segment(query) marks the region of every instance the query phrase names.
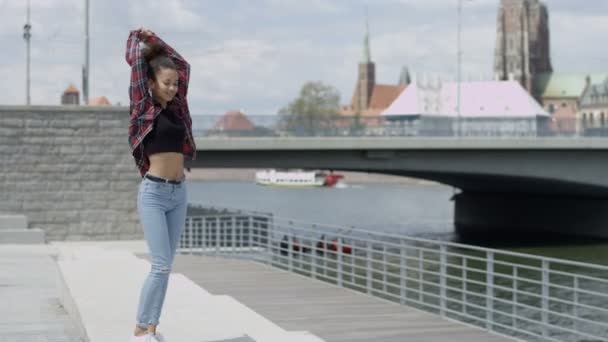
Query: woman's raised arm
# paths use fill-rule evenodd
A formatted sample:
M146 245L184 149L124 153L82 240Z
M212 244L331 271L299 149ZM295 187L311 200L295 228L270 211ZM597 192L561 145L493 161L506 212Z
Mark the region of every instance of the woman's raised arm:
M126 44L126 61L131 67L131 78L129 91L131 106L133 106L139 103L148 96L147 73L147 69L148 67L142 52L143 46L143 42L140 36L142 30L135 30L131 31Z

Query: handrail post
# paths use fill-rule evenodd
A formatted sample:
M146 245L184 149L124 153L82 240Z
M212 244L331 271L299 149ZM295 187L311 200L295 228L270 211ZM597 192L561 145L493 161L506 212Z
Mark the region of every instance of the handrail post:
M201 224L201 254L204 254L205 252L206 244L207 224L207 219L206 217L202 217Z
M191 236L191 240L189 248L189 254L192 255L194 254L195 244L196 246L196 242L195 240L197 235L196 232L196 227L192 218L187 217L185 223L186 225L184 229L188 229L190 232Z
M486 328L491 331L493 328L493 316L494 290L494 285L493 287L494 279L494 252L490 251L486 251L486 257L487 261L486 262Z
M516 320L518 313L518 302L519 298L518 293L518 268L514 267L513 271L514 275L513 282L513 296L514 300L512 313L514 318L513 319L513 328L517 330L517 318Z
M388 271L387 262L388 264L387 255L387 249L386 245L383 245L382 250L382 290L385 294L387 291L387 286L388 278L387 273L388 275Z
M337 239L337 285L340 287L344 286L343 285L343 259L342 246L343 246L342 242L342 238L340 235Z
M468 286L468 259L464 255L462 258L462 263L463 267L462 272L462 290L461 295L462 309L462 313L465 314L467 313L467 305L466 305Z
M274 234L274 220L272 223L273 226L271 228L271 223L267 221L266 238L266 260L267 258L269 264L272 265L274 257L272 247L272 237Z
M253 242L254 238L253 223L253 218L250 214L248 218L248 225L247 229L248 235L248 250L251 252L253 252Z
M373 274L372 270L373 252L373 246L371 241L367 240L366 243L367 243L366 250L366 280L367 284L366 285L366 291L368 294L372 294L373 290L373 278L372 280Z
M424 288L423 286L424 258L424 253L422 249L418 249L418 298L419 302L423 302L424 298L423 292Z
M407 250L402 240L400 240L400 304L405 306L407 297Z
M293 271L293 259L292 261L293 255L293 242L292 238L288 233L287 237L288 241L287 245L288 251L287 250L288 262L288 269L289 271Z
M311 276L313 279L317 279L317 262L318 252L316 244L313 243L315 242L311 242L310 251L311 271Z
M542 263L542 307L541 316L543 325L542 330L543 337L548 336L548 327L547 329L548 321L549 299L549 284L550 280L549 275L549 261L543 258Z
M238 251L236 247L236 234L237 230L236 221L236 217L234 216L232 216L231 221L231 225L232 225L231 229L232 245L232 249L234 254L238 254Z
M574 276L573 283L574 281L573 287L574 285L574 297L573 295L574 304L573 313L575 318L574 323L574 330L578 332L579 332L580 327L579 326L579 322L578 320L580 316L579 309L579 280L578 276Z
M216 218L215 223L216 221L215 230L215 255L217 256L219 254L220 246L221 233L220 220L219 216L216 216Z
M184 228L186 235L186 239L183 239L181 236L178 244L181 245L180 247L189 249L187 253L191 255L192 253L192 232L193 228L191 224L191 220L190 218L186 218L185 223L185 228ZM181 241L183 241L186 240L186 243L187 247L182 245Z
M440 313L443 318L446 314L446 299L447 291L446 293L447 277L447 254L446 247L443 243L440 247Z

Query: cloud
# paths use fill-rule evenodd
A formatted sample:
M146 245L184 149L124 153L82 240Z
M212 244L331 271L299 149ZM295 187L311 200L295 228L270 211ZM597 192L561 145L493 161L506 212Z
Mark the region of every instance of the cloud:
M262 40L235 40L227 40L207 48L202 48L192 51L189 61L192 67L191 83L189 87L200 90L195 93L190 93L191 97L200 98L209 107L232 102L231 108L241 108L243 103L238 100L246 94L252 94L256 93L261 97L266 97L264 90L265 85L257 80L263 79L265 75L273 74L275 66L272 57L273 47L268 43Z
M124 60L124 47L128 31L139 26L149 26L190 61L192 68L189 101L193 114L223 113L230 109L244 109L250 113L273 114L296 96L302 84L310 80L319 80L339 88L343 103L349 102L356 82L358 63L361 58L366 4L370 14L372 57L376 63L378 83L396 83L402 66L409 66L412 72L433 72L454 75L456 67L456 0L255 0L208 1L188 0L109 0L91 2L91 97L105 95L113 102L128 103L129 68ZM62 91L72 82L80 88L81 67L84 57L83 0L32 0L32 98L35 104L58 104ZM606 71L608 48L603 42L608 23L608 0L577 3L567 0L546 0L550 12L552 56L556 71ZM25 44L22 38L26 1L0 0L0 43L6 48L0 56L0 70L4 78L0 82L0 104L18 104L24 102L25 76ZM497 0L475 0L463 4L462 23L463 74L473 77L481 73L491 77L495 43L495 27Z
M295 11L320 12L339 12L343 10L343 6L339 2L335 1L319 0L308 0L304 1L300 0L264 0L267 4L273 7L284 10L287 9L291 11Z
M129 8L130 20L133 25L138 27L141 26L152 27L160 31L196 31L205 30L205 19L200 15L189 8L183 0L167 0L159 1L137 0L129 0Z
M605 44L597 44L597 42L604 42L606 34L608 31L608 15L599 13L576 13L561 11L553 14L550 18L551 30L551 48L553 65L555 70L561 70L571 72L608 72L608 50Z
M394 0L400 3L413 7L420 8L431 8L435 9L440 8L448 8L453 7L454 9L457 5L459 0ZM499 0L461 0L463 8L475 8L492 7L496 7Z

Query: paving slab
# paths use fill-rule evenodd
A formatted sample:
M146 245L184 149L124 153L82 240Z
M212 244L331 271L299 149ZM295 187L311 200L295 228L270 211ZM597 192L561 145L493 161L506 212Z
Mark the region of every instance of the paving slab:
M79 342L83 341L77 330L75 325L60 302L57 280L57 270L54 258L57 252L53 247L46 245L23 245L0 245L0 342Z
M150 269L150 264L146 260L136 257L130 250L133 246L123 249L99 244L61 243L56 245L59 251L58 265L60 272L61 298L69 314L76 322L80 332L88 342L98 342L127 340L134 326L139 291ZM324 342L306 331L286 331L268 319L228 295L215 295L205 290L182 274L172 272L158 331L170 341L216 342L223 341L288 342Z

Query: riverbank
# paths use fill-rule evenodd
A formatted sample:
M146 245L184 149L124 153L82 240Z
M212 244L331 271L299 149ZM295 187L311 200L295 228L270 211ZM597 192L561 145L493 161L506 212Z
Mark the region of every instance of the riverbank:
M193 169L185 174L188 180L199 181L231 181L254 182L256 169L231 169L220 168L216 169ZM379 174L369 173L336 171L336 173L344 175L344 182L351 184L400 184L409 185L413 184L418 185L438 185L435 182L406 177Z

